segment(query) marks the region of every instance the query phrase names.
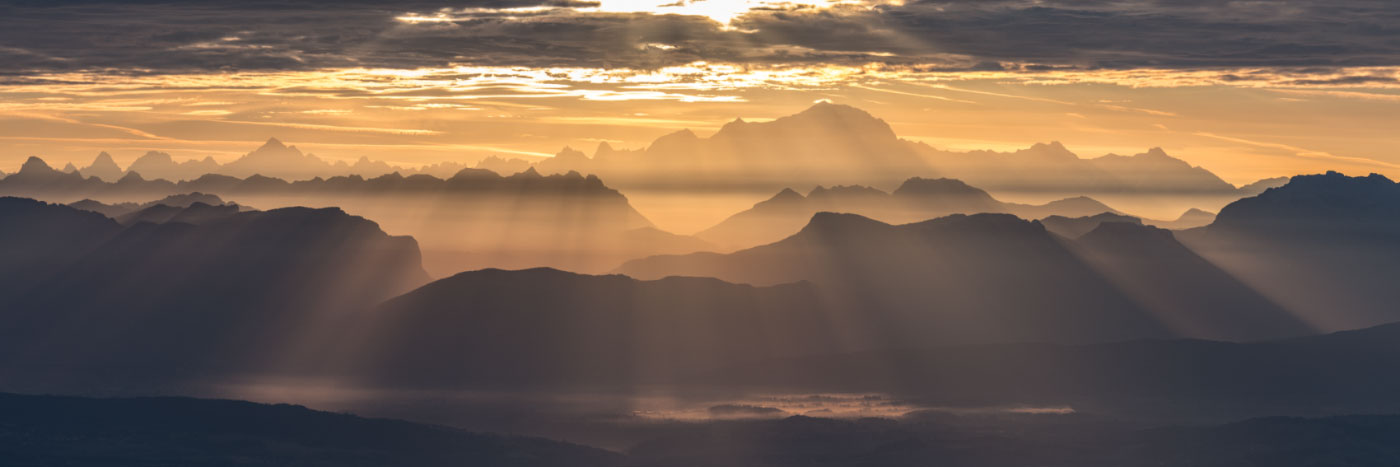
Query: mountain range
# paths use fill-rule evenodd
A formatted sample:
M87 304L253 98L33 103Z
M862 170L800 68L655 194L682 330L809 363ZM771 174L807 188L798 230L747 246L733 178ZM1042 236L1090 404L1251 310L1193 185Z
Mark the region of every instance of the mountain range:
M242 178L258 175L289 180L302 180L357 175L368 178L397 173L406 176L423 174L447 179L463 169L472 168L491 170L502 175L509 175L523 171L529 167L530 162L516 158L504 159L497 156L491 156L472 165L455 162L445 162L419 167L397 166L363 156L352 163L341 161L329 161L287 145L272 137L259 148L223 165L210 157L177 162L171 154L159 151L150 151L134 160L126 169L122 169L107 152L102 152L87 166L80 168L70 164L61 171L68 173L77 173L85 177L94 177L107 182L116 182L126 175L135 173L146 179L160 179L172 181L193 180L209 174L225 175Z
M0 456L10 465L46 466L55 465L229 465L230 459L242 466L317 465L359 466L455 466L467 461L480 465L533 467L570 466L624 466L623 455L593 448L535 438L475 433L446 427L318 411L285 404L271 405L229 400L210 400L174 397L100 398L0 394L0 409L7 415L0 427Z
M1353 177L1331 172L1324 174L1296 176L1287 184L1225 206L1211 225L1180 233L1183 243L1322 330L1346 330L1395 321L1394 303L1400 299L1400 292L1390 280L1400 274L1400 185L1380 175Z
M238 458L239 465L443 466L467 463L497 466L631 466L660 467L740 465L766 467L870 465L923 466L932 458L953 467L1007 467L1021 465L1113 467L1187 465L1211 467L1266 465L1282 467L1390 465L1400 458L1400 416L1341 416L1321 418L1268 417L1228 423L1156 426L1078 414L958 415L929 411L892 420L871 418L850 420L803 416L759 420L655 425L643 432L642 440L622 453L535 438L477 433L440 426L319 411L291 405L173 397L97 398L0 394L7 421L0 429L0 456L22 465L67 465L100 463L108 465L221 465Z
M1087 195L1119 208L1160 217L1173 216L1192 208L1211 210L1286 182L1286 178L1269 178L1236 188L1204 168L1193 166L1156 147L1132 156L1110 154L1094 158L1081 158L1057 142L1041 143L1013 152L974 151L954 152L899 138L888 123L854 107L823 102L795 114L763 122L731 121L706 138L687 130L661 136L642 149L618 149L601 142L591 156L568 146L551 158L531 159L489 157L470 166L456 161L414 168L397 166L363 157L353 163L327 161L272 138L255 150L223 165L211 158L176 162L170 154L152 150L123 170L104 152L85 168L71 167L67 171L113 183L135 172L144 179L193 180L212 173L242 178L256 176L296 180L358 175L367 178L397 173L405 177L422 174L446 179L469 167L510 175L532 167L544 174L580 173L598 175L616 187L637 197L657 192L727 190L748 193L772 193L791 186L800 190L851 184L880 187L895 186L911 177L958 179L1005 198L1034 204Z
M1229 184L1204 168L1193 166L1156 148L1131 156L1111 154L1091 159L1081 158L1057 142L1036 144L1027 149L1004 153L988 151L950 152L899 138L888 123L852 106L821 102L799 113L765 122L732 121L706 139L687 129L658 138L644 149L622 150L602 142L592 156L567 147L553 158L534 164L543 173L579 172L597 174L624 191L638 195L646 191L731 189L771 193L791 186L800 189L856 183L869 186L893 186L913 176L928 178L955 178L997 194L1044 201L1087 195L1133 211L1179 213L1191 208L1214 208L1286 182L1285 178L1266 179L1240 187Z
M186 181L147 180L131 172L115 183L55 170L38 158L31 158L18 173L0 180L0 194L30 197L53 202L104 202L116 205L191 193L204 193L260 207L338 207L349 213L373 219L392 232L410 234L423 243L428 270L440 276L483 267L525 267L548 266L591 272L607 271L625 260L653 254L690 252L710 249L708 242L658 230L629 204L627 197L604 185L600 178L573 173L544 176L531 169L506 177L485 169L463 169L446 180L426 175L403 176L395 173L367 179L357 175L294 181L254 175L242 179L225 175L205 175Z
M1119 212L1108 206L1086 197L1067 198L1040 205L1030 205L1002 202L980 189L954 179L925 179L916 177L905 181L891 193L863 186L816 187L804 196L791 189L784 189L774 196L728 218L716 225L700 232L696 236L717 244L736 248L754 246L774 242L796 232L818 212L853 213L890 223L905 223L945 216L951 214L1008 213L1024 218L1033 219L1054 215L1077 217Z
M728 254L698 253L678 256L659 256L625 263L618 272L639 278L659 278L668 276L716 277L727 281L761 285L807 280L819 285L839 309L859 310L873 318L867 321L894 321L886 338L896 342L1009 341L1057 341L1062 343L1149 337L1186 336L1236 340L1306 333L1308 329L1284 311L1179 244L1168 231L1128 223L1104 223L1075 241L1051 233L1041 222L1023 220L1007 214L952 215L922 222L895 226L853 214L817 213L801 231L778 242ZM1188 287L1194 292L1184 300L1160 301ZM889 318L873 319L878 313L889 313Z
M330 330L353 311L408 290L427 281L414 239L387 235L377 224L335 209L290 208L240 212L234 207L198 216L174 216L166 223L136 222L126 227L98 213L26 199L0 197L0 273L5 304L0 313L0 347L8 357L1 365L11 381L43 382L42 375L61 367L70 378L92 370L115 384L124 378L174 380L212 372L246 371L255 362L264 371L295 362L287 354L312 355L317 341L312 330ZM211 206L194 202L185 211Z

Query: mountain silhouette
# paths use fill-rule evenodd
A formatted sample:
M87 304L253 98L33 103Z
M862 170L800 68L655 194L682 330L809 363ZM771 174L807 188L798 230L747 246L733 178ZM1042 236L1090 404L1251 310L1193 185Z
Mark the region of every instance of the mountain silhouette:
M628 460L640 466L704 466L829 467L859 465L913 467L929 465L929 459L938 459L938 465L956 467L1007 467L1033 465L1093 467L1201 466L1220 467L1251 465L1298 467L1321 465L1369 466L1394 464L1400 457L1400 417L1392 415L1344 416L1313 418L1269 417L1222 423L1203 423L1156 426L1093 415L950 412L931 410L897 418L829 419L818 415L729 422L697 423L657 434L632 449Z
M1400 186L1383 176L1349 177L1332 171L1326 174L1295 176L1287 184L1235 202L1222 209L1210 226L1183 232L1182 240L1194 250L1321 329L1330 330L1352 329L1400 320L1392 304L1400 299L1400 292L1388 279L1400 273Z
M195 192L209 194L263 208L296 206L339 207L352 214L374 219L391 232L410 234L423 243L428 270L440 275L485 267L526 267L551 266L586 272L605 272L626 260L655 254L690 253L710 246L694 238L670 234L654 235L638 229L655 227L632 206L627 198L595 177L576 173L543 176L531 168L507 177L485 169L463 169L446 180L426 175L405 176L395 173L372 178L350 176L291 181L259 175L240 178L224 175L206 175L186 181L147 180L133 172L114 183L54 171L36 157L22 173L0 180L0 193L59 202L75 202L86 199L115 205ZM267 153L288 155L294 148L269 144ZM82 206L120 216L116 211L84 202Z
M106 182L114 182L133 173L150 180L189 181L208 175L224 175L242 178L259 175L290 180L302 180L357 175L368 178L376 177L397 172L406 175L430 175L440 178L448 178L462 170L474 166L454 161L442 162L415 168L397 166L363 156L351 163L343 161L329 161L286 144L276 138L270 138L263 145L225 164L220 163L211 157L178 161L169 152L149 151L136 159L125 169L121 168L108 152L102 152L86 167L61 171L67 173L76 172L85 177L95 177ZM475 168L485 168L504 175L510 175L525 170L531 162L520 158L503 159L498 156L491 156L476 163Z
M128 167L124 173L136 173L146 178L177 181L191 179L210 173L217 173L220 169L220 165L211 158L207 157L205 159L176 162L170 154L158 151L149 151L134 161Z
M568 147L552 159L536 162L542 173L563 173L571 170L596 174L625 189L666 187L677 188L726 186L737 184L778 189L786 185L828 185L846 180L855 180L870 183L896 182L915 174L933 174L912 146L898 138L887 123L857 108L822 102L796 114L765 122L748 122L738 119L726 124L712 136L704 139L687 129L660 137L643 150L617 150L602 144L591 158Z
M1152 220L1148 219L1143 221L1146 224L1173 230L1182 230L1206 226L1212 223L1215 219L1216 215L1213 213L1194 208L1189 209L1176 219L1170 221Z
M1135 217L1106 212L1096 215L1070 218L1065 216L1053 215L1039 220L1047 230L1068 238L1076 239L1106 223L1116 223L1142 224L1142 220Z
M123 229L116 221L96 213L22 198L0 197L0 237L0 295L11 297L38 284L45 278L58 273L65 267L98 247Z
M195 192L191 193L171 195L160 199L140 204L130 202L122 203L107 204L91 199L86 199L69 204L69 206L88 211L96 212L114 219L153 207L162 206L177 208L184 208L196 203L212 206L222 206L226 205L236 207L235 211L248 209L233 203L226 203L216 195ZM121 222L125 225L129 222Z
M160 224L169 223L201 224L227 218L242 211L237 205L212 205L197 201L185 206L175 206L159 204L135 211L118 217L117 221L125 226L143 222Z
M627 262L617 272L644 279L677 275L714 277L729 281L762 285L806 280L816 283L840 309L860 310L875 321L885 322L910 342L983 341L1043 341L1078 342L1146 337L1185 336L1230 339L1250 339L1307 333L1309 329L1278 307L1179 245L1167 231L1141 235L1137 231L1103 228L1121 224L1105 223L1097 228L1103 232L1077 243L1052 234L1040 223L1004 214L956 215L915 223L894 226L853 214L817 213L800 232L778 242L724 255L709 253L655 257ZM1160 302L1156 296L1180 293L1196 287L1194 299ZM1115 275L1126 275L1128 283L1120 283ZM891 315L876 318L879 309Z
M1314 333L1310 326L1236 278L1198 255L1178 242L1171 231L1130 222L1111 222L1102 222L1072 243L1072 248L1085 262L1172 329L1175 335L1222 340L1247 340Z
M0 454L17 465L87 465L100 458L105 465L222 465L235 458L240 465L429 466L471 464L499 466L642 466L661 467L746 465L775 467L868 465L923 466L932 458L952 467L1059 465L1102 467L1185 465L1219 467L1245 465L1292 467L1324 465L1391 465L1399 457L1400 417L1392 415L1356 415L1315 418L1269 417L1222 423L1151 425L1085 414L949 414L930 410L897 418L832 419L814 415L703 423L652 424L639 431L644 438L624 454L544 439L468 432L442 426L318 411L295 405L175 397L101 398L0 394L0 407L7 412L7 423L0 426L0 439L24 441L0 444ZM767 408L725 405L715 408L758 411Z
M1168 155L1161 147L1130 156L1111 154L1094 158L1080 158L1059 142L1041 143L1013 152L974 151L964 152L947 151L899 138L888 123L856 107L820 102L799 113L764 122L731 121L707 138L687 129L664 135L643 149L617 149L602 143L591 156L568 147L553 158L535 163L542 173L582 172L599 175L624 191L723 189L772 193L790 186L798 189L854 183L871 186L890 186L912 177L958 179L996 194L1042 202L1085 195L1138 212L1180 211L1196 205L1212 209L1282 182L1278 179L1268 179L1237 188L1205 169Z
M85 176L92 177L96 177L104 181L113 182L121 178L123 171L115 162L109 154L101 151L92 163L78 171Z
M522 172L530 168L531 162L517 158L511 158L507 159L496 156L488 156L475 164L473 168L489 170L501 175L509 175Z
M607 387L664 381L675 375L721 367L756 358L810 354L832 349L834 331L810 286L801 283L759 288L706 278L671 278L643 282L622 276L587 276L550 269L510 271L491 269L463 273L437 281L385 303L358 326L359 332L346 341L357 349L348 361L369 362L370 382L376 385L445 385L455 387L498 388L536 387L558 390L574 387Z
M257 360L261 371L292 363L279 354L302 345L316 345L305 338L307 330L334 324L337 316L366 307L426 282L416 242L412 238L387 236L375 223L332 209L285 208L268 211L235 212L235 206L213 207L198 202L158 224L139 222L124 228L96 213L22 199L4 198L3 221L7 241L0 249L0 255L22 261L6 261L0 269L6 277L21 277L23 288L12 284L0 317L6 324L0 346L10 359L2 365L11 376L60 367L72 369L106 367L104 375L150 371L163 378L191 377L206 372L232 371ZM218 211L216 215L192 213L201 210ZM199 224L179 222L195 216Z
M839 309L866 315L865 324L879 323L890 328L871 331L894 334L886 338L899 342L1059 340L1074 341L1167 335L1153 318L1142 314L1128 299L1086 266L1041 225L1004 214L954 215L924 222L894 226L853 214L817 213L800 232L778 242L725 255L705 254L654 257L626 263L617 271L641 279L676 275L717 277L724 280L761 285L807 280L819 285ZM1014 289L1014 295L996 292Z
M1400 337L1400 325L1391 324L1354 331L1247 343L1231 343L1197 340L1143 340L1085 345L1021 344L954 346L917 350L880 351L755 362L729 370L694 376L694 382L719 381L742 387L763 387L776 392L789 391L851 393L887 393L890 397L940 401L975 407L1016 405L1073 407L1084 412L1110 414L1122 419L1172 420L1192 423L1228 421L1268 415L1322 416L1340 413L1393 413L1400 408L1392 396L1400 384L1400 354L1393 342Z
M622 455L598 449L535 438L473 433L446 427L318 411L286 404L270 405L238 401L168 397L100 398L0 394L0 408L6 415L6 422L0 425L0 454L12 465L227 465L232 459L242 466L309 465L376 466L445 466L466 463L497 466L623 466Z
M915 177L906 180L891 193L865 186L837 186L830 188L819 186L804 196L791 189L784 189L774 196L726 219L717 225L697 233L698 237L732 248L754 246L774 242L798 231L817 212L837 212L858 214L891 223L905 223L953 214L1010 213L1032 219L1055 214L1079 216L1118 212L1089 198L1071 198L1041 205L1030 205L1001 202L982 190L953 179L928 179Z

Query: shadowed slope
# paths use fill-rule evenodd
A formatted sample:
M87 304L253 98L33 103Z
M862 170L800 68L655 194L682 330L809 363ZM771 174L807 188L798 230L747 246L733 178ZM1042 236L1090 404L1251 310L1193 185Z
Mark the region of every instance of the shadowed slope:
M1055 341L1113 340L1149 336L1182 336L1246 339L1292 335L1308 331L1285 312L1174 242L1171 236L1135 235L1110 229L1080 245L1052 236L1039 222L1025 221L1006 214L955 215L923 222L894 226L851 214L818 213L802 231L779 242L732 253L653 257L626 263L618 271L641 279L678 275L714 277L759 285L810 279L851 312L895 311L898 318L882 318L908 333L909 342L1050 340ZM1172 324L1192 324L1175 330Z
M708 278L671 278L655 281L639 281L621 276L588 276L547 269L515 271L487 270L462 273L433 283L385 303L359 326L360 337L348 340L361 356L349 360L371 362L368 374L375 385L449 385L471 387L546 387L557 390L568 387L628 385L668 380L672 376L759 358L816 353L840 348L831 323L808 285L794 284L768 288L731 284Z
M0 318L6 323L0 345L10 357L3 365L22 374L55 370L73 375L83 368L102 368L115 378L127 371L171 378L254 367L271 371L296 359L316 356L307 350L353 312L427 281L414 240L386 235L375 223L332 209L287 208L263 212L221 212L201 219L199 225L177 222L154 224L141 222L124 229L111 229L108 218L95 223L109 227L104 237L91 239L88 251L75 250L74 259L7 297ZM8 262L0 266L6 275L34 274L24 264ZM21 225L26 236L41 236L48 224ZM47 211L101 217L64 206L48 205ZM34 248L32 242L6 242L0 248L6 251ZM0 224L11 226L13 217L6 217Z
M922 342L1033 340L1080 341L1166 334L1154 318L1143 314L1131 301L1081 262L1039 224L1003 214L956 215L918 223L894 226L852 214L818 213L802 231L779 242L726 255L708 254L654 257L627 263L618 271L641 279L678 275L717 277L732 281L764 285L810 279L846 311L892 327L892 338L911 345Z
M689 253L706 247L692 238L637 230L654 226L622 194L604 185L600 178L573 173L544 176L532 169L505 177L485 169L464 169L446 180L424 175L403 176L397 173L371 178L348 176L290 182L256 174L243 179L222 175L207 175L188 181L145 180L131 173L115 184L53 171L37 160L26 172L0 180L0 193L15 193L46 200L65 201L86 198L112 203L150 199L186 193L204 193L262 207L292 206L333 207L378 221L389 232L412 235L424 245L426 267L437 275L484 267L530 267L546 265L588 272L607 270L626 260L653 254ZM86 200L74 204L118 216L124 215L119 208Z
M546 467L553 466L623 466L622 456L605 451L541 439L472 433L444 427L315 411L300 406L255 404L250 402L161 397L157 398L99 399L70 397L0 394L0 411L6 415L0 425L0 456L10 465L46 466L51 465L174 465L191 466L216 465L269 466L301 465L332 466L440 466L473 465Z
M1400 276L1400 185L1382 176L1349 177L1333 172L1322 175L1298 176L1282 187L1272 188L1255 197L1242 199L1225 207L1210 226L1181 233L1184 242L1205 257L1323 330L1350 329L1400 320L1395 304L1400 302L1400 288L1395 287L1394 278Z

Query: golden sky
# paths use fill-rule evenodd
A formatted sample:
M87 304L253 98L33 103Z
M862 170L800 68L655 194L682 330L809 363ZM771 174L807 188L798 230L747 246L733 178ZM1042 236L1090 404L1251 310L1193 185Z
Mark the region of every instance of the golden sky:
M100 150L126 165L148 150L168 151L178 159L233 159L273 136L325 158L351 160L364 156L406 165L475 160L490 155L550 155L567 145L590 151L601 141L632 149L682 127L706 135L733 118L764 120L798 112L820 98L860 107L888 121L900 136L946 149L1011 149L1058 140L1083 157L1137 153L1156 145L1237 185L1266 177L1330 170L1400 176L1400 131L1400 53L1391 54L1391 43L1328 28L1321 15L1354 14L1388 28L1395 8L1335 13L1316 2L1290 2L1263 15L1246 5L1180 7L1152 2L923 2L694 0L622 2L499 1L462 8L412 2L391 8L351 2L336 10L303 3L280 10L240 4L108 6L0 7L0 14L22 19L0 34L0 55L16 65L0 78L0 169L11 173L30 154L55 164L87 165ZM1092 25L1074 22L1092 13Z

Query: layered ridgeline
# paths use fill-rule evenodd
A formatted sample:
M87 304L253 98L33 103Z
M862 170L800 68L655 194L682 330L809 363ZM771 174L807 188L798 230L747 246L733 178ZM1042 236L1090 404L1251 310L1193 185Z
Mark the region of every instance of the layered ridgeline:
M1226 206L1210 226L1183 232L1181 238L1192 248L1318 328L1330 330L1352 329L1397 320L1395 303L1400 299L1400 290L1393 279L1400 276L1400 185L1382 176L1351 177L1331 172L1321 175L1294 176L1288 184Z
M127 175L136 174L145 179L160 179L173 181L192 180L208 174L219 174L242 178L256 175L293 180L355 175L369 178L394 173L405 175L430 175L442 178L450 177L463 169L472 168L491 170L503 175L518 173L528 168L530 162L516 158L508 159L492 156L470 165L456 162L446 162L418 167L397 166L363 156L354 162L329 161L272 138L259 148L227 163L221 163L210 157L182 161L178 161L168 152L150 151L134 160L125 168L120 167L109 153L101 152L88 166L78 167L70 163L62 171L66 173L76 173L85 178L94 177L107 182L115 182Z
M1142 316L1135 326L1163 325L1185 336L1216 338L1254 338L1288 334L1290 329L1346 330L1400 320L1392 305L1400 296L1390 279L1400 272L1400 186L1378 175L1354 178L1333 173L1295 177L1286 185L1228 205L1210 226L1174 233L1142 225L1135 219L1104 215L1081 218L1047 218L1043 224L1001 215L954 216L905 225L891 225L859 216L818 213L801 232L778 242L724 255L709 253L655 257L627 263L618 271L636 277L705 276L761 285L808 279L855 306L941 313L967 320L966 329L944 325L926 335L997 335L1021 325L1047 334L1012 334L1028 341L1060 333L1049 331L1077 312L1089 320L1094 310L1117 317ZM1103 329L1126 322L1106 320Z
M776 195L728 218L716 225L696 234L700 238L725 247L748 247L774 242L797 232L818 212L852 213L890 223L906 223L954 214L1009 213L1023 218L1034 219L1054 215L1079 218L1104 213L1118 213L1113 208L1087 197L1068 198L1040 205L1000 202L985 191L955 179L925 179L916 177L904 181L896 190L888 193L872 187L854 186L817 187L804 196L790 189L784 189Z
M621 455L598 449L535 438L473 433L446 427L325 412L284 404L270 405L239 401L160 397L99 399L93 398L0 394L0 409L7 415L0 427L0 456L10 465L228 465L233 458L240 466L330 465L343 466L455 466L463 464L530 467L601 466L613 467L627 465Z
M741 466L790 467L873 465L896 467L928 465L929 458L951 467L1040 465L1094 467L1182 465L1221 467L1247 465L1283 467L1330 465L1392 465L1400 456L1400 417L1392 415L1313 418L1268 417L1229 423L1157 426L1083 414L961 413L955 416L934 409L899 418L834 419L819 413L806 416L784 414L756 419L702 423L638 423L638 443L621 453L535 438L475 433L439 426L318 411L291 405L269 405L238 401L163 397L108 399L0 394L7 421L0 430L0 456L18 465L84 465L96 462L112 465L222 465L235 458L242 466L327 465L359 467L476 465L533 467L570 466L624 467Z
M1304 333L1308 329L1287 313L1179 244L1169 231L1130 223L1104 223L1075 241L1049 232L1041 223L1003 214L956 215L904 225L891 225L854 214L817 213L801 231L779 242L726 254L705 253L655 257L627 262L617 271L635 277L704 276L757 285L802 281L813 281L835 308L868 315L867 325L886 322L890 339L911 343L971 341L1089 341L1147 337L1182 336L1223 339L1248 339Z
M821 302L810 284L789 284L759 288L707 278L676 278L642 281L622 276L590 276L549 269L510 271L492 269L462 273L432 283L383 304L347 336L344 354L357 376L356 383L373 387L441 387L502 390L526 388L559 392L610 389L626 391L652 384L674 383L690 375L759 359L821 354L855 347L842 341L849 323L838 322L834 309Z
M285 206L338 207L349 213L373 219L390 232L415 236L424 246L427 267L435 276L484 267L524 267L549 266L582 271L605 271L628 259L652 254L700 251L709 247L704 241L658 231L618 192L604 185L600 178L573 173L543 176L531 169L506 177L485 169L464 169L445 179L424 175L402 176L396 173L372 178L349 176L290 181L257 175L240 178L223 175L204 175L188 181L147 180L131 172L114 183L54 170L41 160L32 157L19 172L0 180L0 194L31 197L56 202L73 202L86 199L115 205L195 192L210 194L261 208Z
M1283 183L1285 179L1270 179L1242 187L1233 186L1203 168L1193 166L1156 148L1131 156L1110 155L1083 160L1058 143L1038 144L1023 150L1006 153L976 151L964 153L945 151L899 138L887 123L855 107L821 102L800 113L765 122L734 120L707 138L685 130L659 138L643 149L621 150L604 143L591 156L567 148L554 158L535 163L541 173L563 173L571 170L601 175L611 184L635 195L654 190L742 190L771 193L791 186L799 189L852 183L874 186L894 186L912 176L955 178L990 191L1040 203L1074 196L1091 196L1121 208L1166 217L1196 207L1212 209Z
M1240 343L1193 340L1144 340L1084 345L1022 344L954 346L817 356L752 363L695 377L696 384L720 380L738 386L767 388L772 391L881 392L938 406L945 404L981 407L1071 407L1080 412L1146 420L1231 420L1268 415L1321 416L1342 413L1400 413L1400 403L1393 396L1400 387L1400 348L1400 323L1364 329L1296 338Z
M166 223L138 222L126 226L94 212L8 196L0 199L0 290L5 305L0 308L0 351L8 357L0 364L8 387L56 385L73 376L120 386L126 380L171 380L254 371L274 371L316 356L315 352L353 312L427 282L413 238L389 236L374 223L335 209L292 208L242 212L194 202L180 211L206 211L198 215L175 215Z
M7 302L3 312L4 389L92 388L93 383L140 388L139 382L235 379L272 375L330 379L343 388L569 391L712 385L724 390L877 391L944 404L1069 404L1082 409L1128 410L1137 405L1208 413L1227 406L1263 413L1304 413L1313 407L1384 410L1397 382L1375 376L1400 366L1391 327L1319 337L1245 344L1160 340L1102 345L1134 338L1200 337L1246 340L1311 333L1311 322L1297 319L1290 304L1256 292L1252 277L1232 275L1184 247L1172 232L1128 222L1103 222L1074 240L1047 231L1042 224L1003 214L960 215L896 226L849 214L819 214L800 233L776 243L731 254L662 257L631 263L623 270L642 278L582 275L546 269L469 271L380 302L412 286L394 280L424 280L407 239L389 237L370 222L335 211L302 208L230 213L223 218L123 225L96 212L7 198L0 230ZM1389 180L1328 175L1297 178L1289 185L1231 206L1214 225L1199 232L1205 240L1233 231L1232 243L1269 238L1263 253L1291 260L1318 260L1284 248L1332 235L1371 249L1392 244L1395 233ZM1373 270L1317 269L1339 284L1358 281L1351 300L1380 300L1386 291L1360 281ZM1027 342L1099 343L1089 346L986 344ZM704 278L652 278L675 274L717 276L730 282ZM201 210L214 205L191 201L184 209ZM1358 256L1323 256L1329 261L1355 260Z

